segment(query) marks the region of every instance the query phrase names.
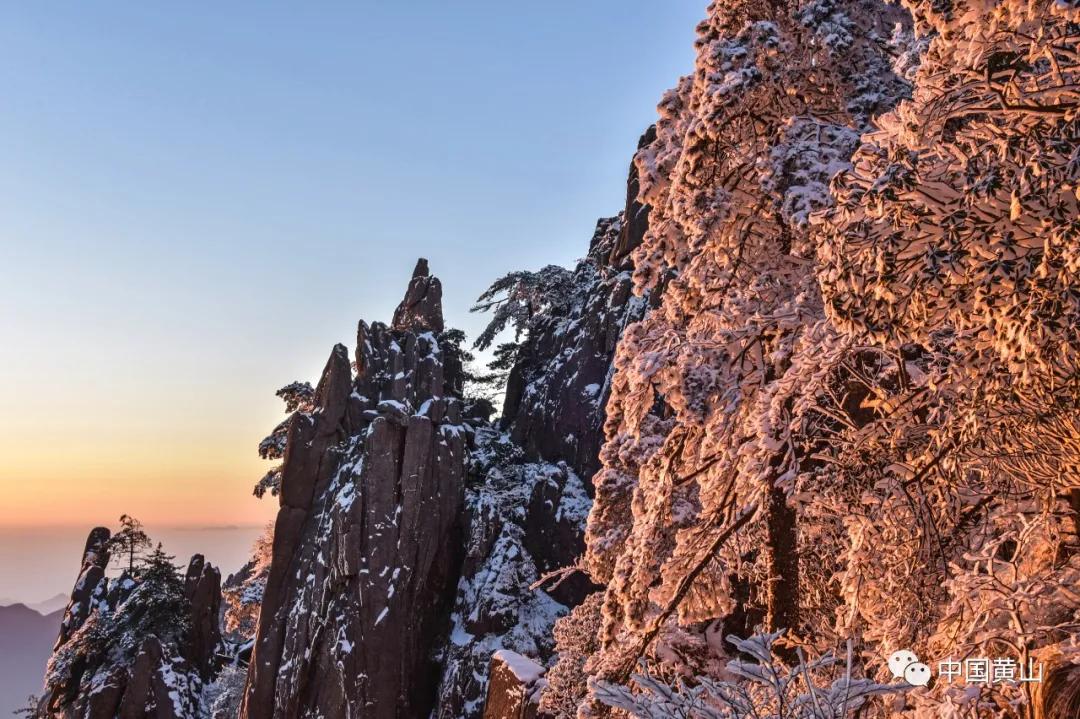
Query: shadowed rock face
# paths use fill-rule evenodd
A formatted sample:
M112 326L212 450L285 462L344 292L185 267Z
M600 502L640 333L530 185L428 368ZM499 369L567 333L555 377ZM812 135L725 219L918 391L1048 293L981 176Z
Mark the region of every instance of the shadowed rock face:
M536 590L530 588L546 572L572 566L584 550L584 528L590 504L591 478L598 466L611 369L616 345L626 327L644 315L648 300L632 296L630 253L647 230L648 208L637 203L636 173L630 172L627 207L620 216L599 221L586 258L575 266L566 310L535 318L509 378L501 428L511 442L487 429L479 433L473 463L476 469L467 497L469 532L459 590L452 617L453 633L441 656L445 665L437 719L533 715L536 708L492 657L497 650L507 650L541 663L548 661L553 650L551 632L554 621L596 589L583 573L571 573ZM508 444L519 447L517 459L484 461L509 452Z
M217 663L215 655L221 642L219 619L222 597L220 571L205 561L202 555L196 554L192 558L185 576L185 594L191 605L190 634L185 647L186 652L185 657L196 666L204 680L208 680L216 669Z
M358 375L352 377L347 349L335 346L317 389L314 412L294 415L288 434L271 562L241 716L251 719L306 716L425 717L433 708L438 671L430 659L436 639L443 633L458 574L466 452L473 429L462 423L460 399L444 395L446 387L460 386L460 378L446 376L438 333L443 327L440 284L421 259L391 328L379 323L359 324L355 360Z
M442 310L442 291L440 279L429 274L427 259L420 258L416 265L404 299L395 311L392 324L394 330L409 332L417 332L432 331L438 333L443 331L444 325Z
M91 717L111 717L116 708L126 682L126 672L118 671L116 680L105 683L105 694L116 700L102 708L100 699L91 707L82 691L84 678L96 672L90 657L73 656L66 671L58 672L52 666L54 659L89 619L96 605L107 601L108 583L105 573L110 559L108 545L112 533L105 527L96 527L89 533L84 549L80 572L73 588L54 649L42 704L53 715L64 717L82 716L85 711Z
M647 210L635 205L636 227L628 228L624 213L598 222L588 255L574 270L574 284L578 292L568 316L544 317L526 339L509 377L504 408L504 422L514 441L524 449L529 458L552 462L565 461L591 487L591 477L599 467L599 450L603 442L604 409L609 393L608 381L617 342L626 326L642 317L646 302L632 296L630 265L619 253L639 241L647 219Z
M170 696L171 686L161 669L167 658L157 637L149 636L143 643L132 667L117 713L117 719L142 719L147 716L157 719L177 719L183 715Z
M89 533L84 549L80 572L71 594L71 598L66 608L59 635L54 650L68 641L73 633L85 622L90 613L93 601L104 596L107 584L103 580L110 559L108 545L111 534L110 529L103 527L96 527Z
M586 257L574 270L574 286L579 290L568 316L545 317L526 339L508 381L504 409L504 422L515 442L525 450L529 458L552 462L565 461L585 482L591 493L591 478L600 466L599 451L603 443L604 410L609 394L608 382L617 343L627 325L644 317L646 301L632 295L630 252L640 244L648 228L649 207L637 201L639 179L633 163L628 174L626 207L618 216L599 220ZM639 148L655 140L655 126L641 136Z
M621 230L608 258L608 262L612 267L627 266L629 255L642 241L647 230L650 207L639 202L638 197L640 186L639 176L636 164L631 163L627 185L626 202ZM656 128L654 124L639 138L638 151L656 141Z

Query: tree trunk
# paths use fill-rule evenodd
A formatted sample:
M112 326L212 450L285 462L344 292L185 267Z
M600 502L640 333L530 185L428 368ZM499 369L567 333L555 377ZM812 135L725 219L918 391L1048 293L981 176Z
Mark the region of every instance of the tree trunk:
M768 567L770 578L767 590L766 623L767 631L773 632L781 629L796 630L798 622L798 598L799 568L796 529L796 512L786 504L786 492L774 485L769 491L766 512L767 534L766 543Z

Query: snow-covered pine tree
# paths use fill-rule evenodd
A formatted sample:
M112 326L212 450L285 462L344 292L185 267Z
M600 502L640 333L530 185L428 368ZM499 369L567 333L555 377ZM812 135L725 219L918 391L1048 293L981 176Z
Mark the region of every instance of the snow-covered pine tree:
M679 682L675 687L649 673L647 666L634 676L634 682L644 690L635 693L626 687L599 681L592 688L604 705L614 707L640 719L760 719L765 716L780 719L845 719L860 716L868 700L876 696L891 694L909 688L903 684L887 685L854 676L853 655L850 642L847 647L846 664L841 670L838 658L830 654L808 661L800 652L796 663L787 664L778 657L775 647L780 634L774 633L745 638L730 636L726 640L746 659L732 659L725 667L729 679L719 680L708 677L698 677L689 682Z
M513 329L516 340L528 329L530 321L538 314L558 315L560 307L565 306L572 297L573 283L573 273L560 266L549 265L538 271L514 271L496 280L478 299L471 312L492 312L492 318L474 344L479 349L487 349L504 329Z
M722 618L740 634L756 624L801 633L797 513L790 499L800 475L814 470L813 439L801 433L799 416L849 348L826 323L814 269L815 251L807 225L810 212L829 205L828 180L845 165L870 114L892 106L908 87L892 69L888 39L902 14L873 2L814 2L779 4L752 0L712 4L698 31L696 70L662 100L656 140L638 152L639 200L651 206L649 231L634 256L638 291L656 287L664 292L660 307L625 333L618 352L596 500L591 518L587 563L594 578L607 584L600 649L585 666L589 675L623 682L646 650L660 656L682 653L671 671L706 674L715 660L699 623Z
M300 413L309 415L314 409L315 391L309 382L295 381L277 391L275 395L284 400L288 416L273 429L271 433L260 442L258 449L261 459L274 460L283 459L290 422L295 414ZM280 490L281 472L280 463L270 469L255 485L252 493L260 499L268 492L273 496L277 496Z
M268 524L253 544L251 558L239 571L229 576L223 586L222 596L225 607L223 617L223 629L232 635L235 640L248 641L254 634L272 557L273 524Z
M698 71L663 100L657 140L638 154L643 200L652 204L651 227L637 259L639 285L664 288L664 304L628 333L620 349L587 558L594 576L607 582L600 650L585 663L586 675L625 681L638 655L650 653L663 680L715 678L727 647L710 641L717 628L775 624L777 594L796 576L796 640L822 649L852 636L870 670L882 671L882 658L903 645L927 656L1000 656L1045 662L1056 676L1072 676L1077 598L1065 589L1078 581L1078 319L1076 10L1069 4L911 2L916 25L888 33L873 24L868 4L714 5L700 33ZM1068 680L1039 693L1028 683L966 690L943 683L906 697L905 716L1028 716L1068 695ZM847 66L871 71L808 89L825 47L865 50ZM792 520L798 574L778 565L770 515ZM863 118L887 108L901 75L914 81L913 96L860 141ZM835 210L823 187L837 171ZM786 102L804 102L806 109L782 118ZM587 625L589 614L582 607L563 622L579 621ZM770 50L785 59L783 69L769 66ZM884 71L887 45L897 72ZM579 703L582 716L602 709ZM826 33L819 46L811 27Z
M1080 604L1068 588L1080 579L1077 555L1080 520L1080 343L1075 328L1080 320L1078 185L1080 178L1078 12L1073 4L1048 2L943 3L914 1L906 3L928 43L911 99L880 121L880 129L863 137L851 170L835 179L836 206L822 217L818 272L829 317L849 338L894 367L891 388L882 373L865 383L880 414L872 423L843 433L831 448L830 492L816 496L808 510L823 519L831 514L848 538L839 557L844 601L837 614L872 641L895 642L939 655L1001 655L1064 667L1077 661L1074 624ZM980 716L1027 716L1056 701L1054 690L1037 697L1034 683L966 691L947 686L914 698L919 716L954 710Z
M118 641L123 644L128 636L140 641L148 635L156 636L162 642L178 642L190 628L189 603L184 590L184 582L177 567L173 562L174 558L163 551L162 546L159 542L137 566L134 576L136 585L126 601L121 604L117 611L110 614Z

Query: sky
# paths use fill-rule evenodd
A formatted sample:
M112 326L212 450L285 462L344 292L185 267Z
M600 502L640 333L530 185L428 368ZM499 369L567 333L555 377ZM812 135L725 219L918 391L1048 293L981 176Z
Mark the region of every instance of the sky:
M354 344L357 319L388 321L419 255L442 278L447 322L475 337L485 320L467 311L475 297L505 271L571 263L585 253L596 219L622 209L628 163L663 91L692 68L694 31L706 0L581 0L526 3L415 0L411 2L286 3L5 3L0 8L0 470L0 528L9 544L51 527L86 529L131 513L153 530L260 526L273 515L274 500L254 500L250 488L268 467L256 454L257 443L284 415L274 390L296 379L315 381L334 343Z

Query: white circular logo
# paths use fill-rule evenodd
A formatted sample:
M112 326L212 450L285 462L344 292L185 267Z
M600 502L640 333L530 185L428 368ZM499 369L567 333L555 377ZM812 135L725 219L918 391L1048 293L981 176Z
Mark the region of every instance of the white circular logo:
M905 679L905 670L910 665L918 663L918 658L912 651L904 649L894 652L888 659L887 664L894 678L899 679Z
M931 678L931 672L928 665L921 663L912 663L907 666L904 671L904 679L910 684L916 686L926 686L929 682Z

